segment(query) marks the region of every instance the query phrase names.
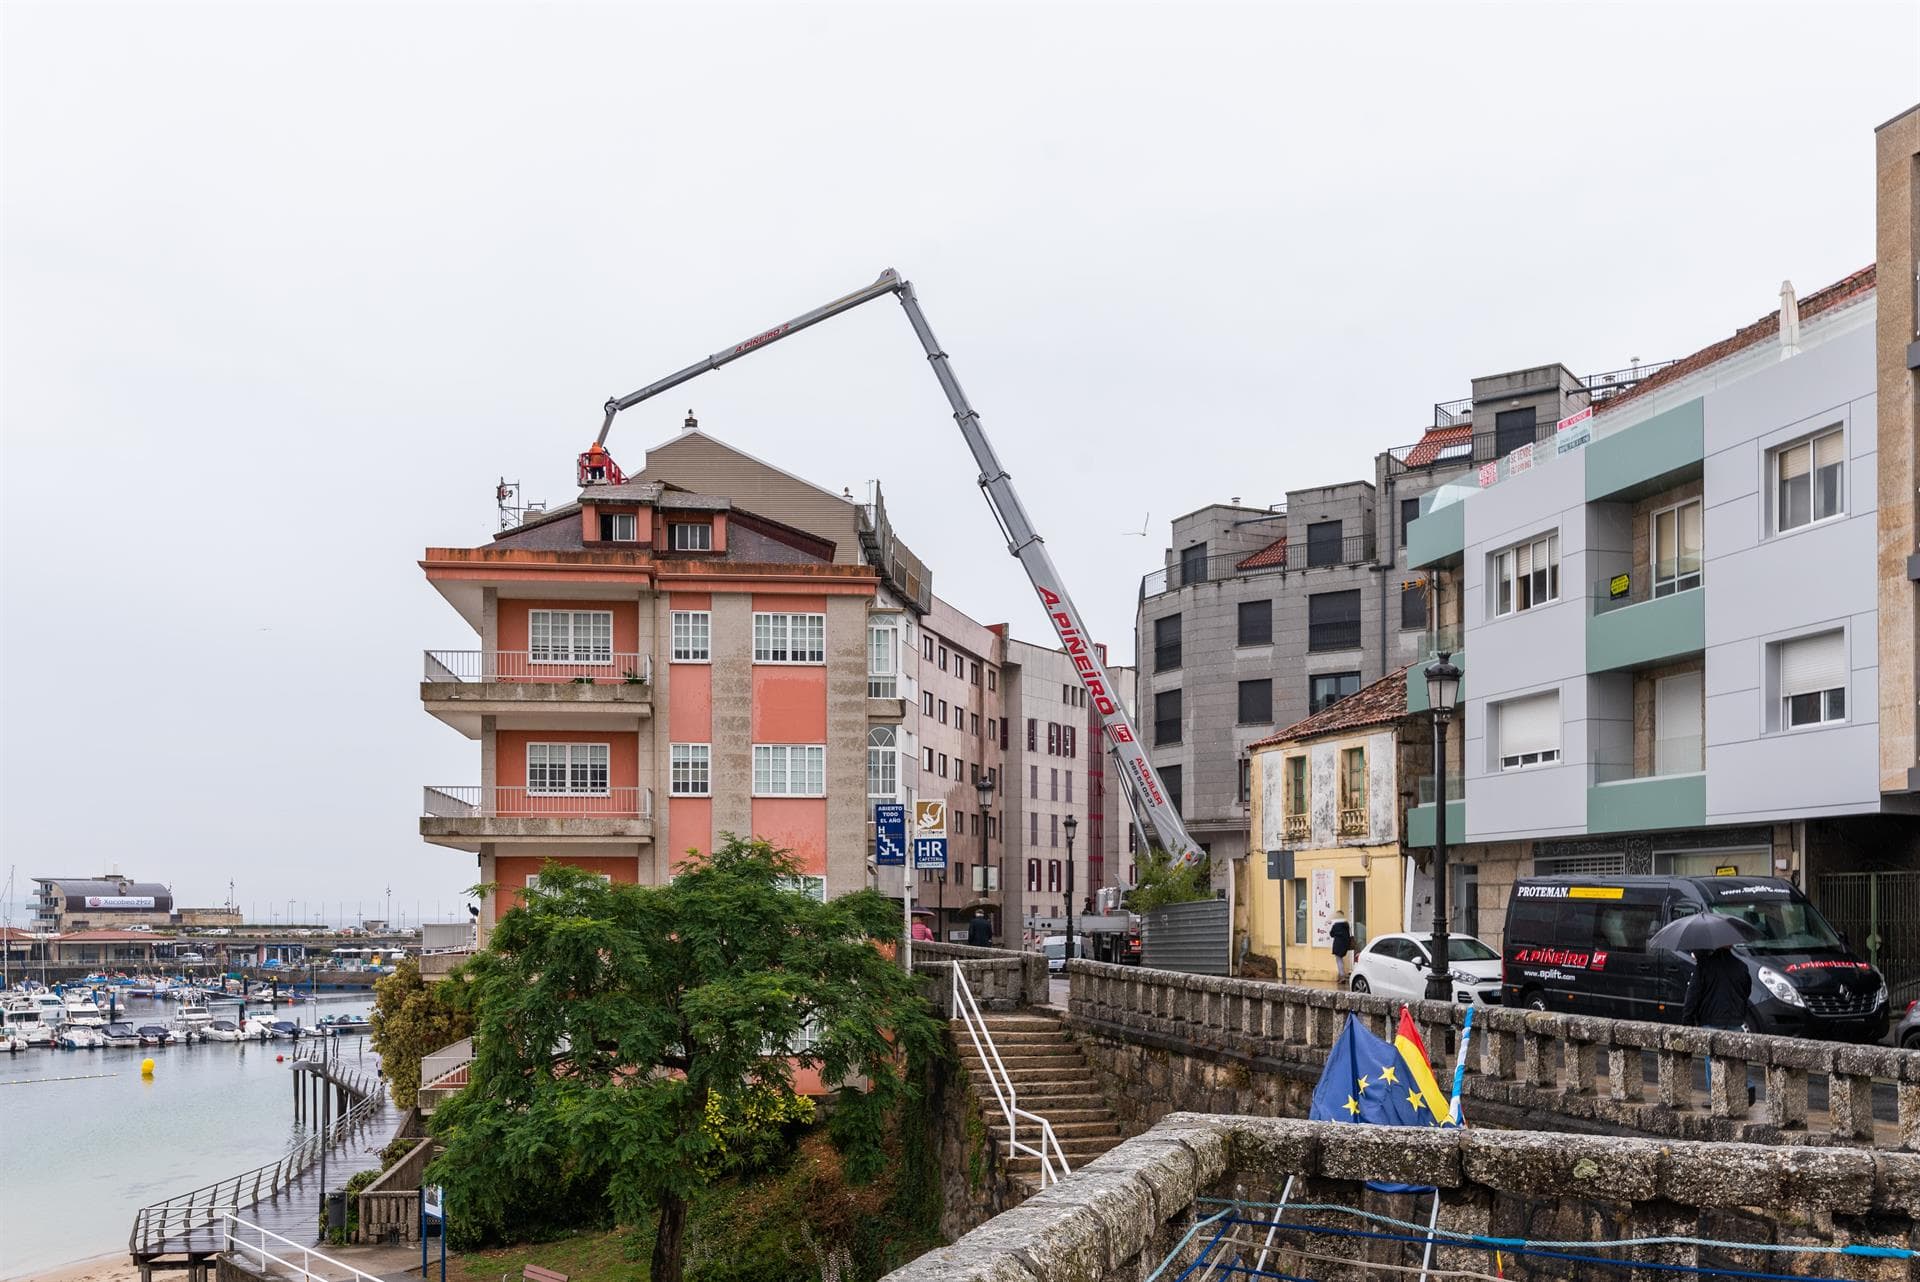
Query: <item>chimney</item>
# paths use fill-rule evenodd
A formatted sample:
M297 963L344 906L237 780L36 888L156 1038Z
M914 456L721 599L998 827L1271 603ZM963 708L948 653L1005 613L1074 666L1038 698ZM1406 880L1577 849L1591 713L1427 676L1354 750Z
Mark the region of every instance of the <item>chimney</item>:
M1780 290L1780 360L1785 360L1800 353L1800 321L1794 289L1791 280L1783 280Z
M683 423L683 431L691 431L697 429L698 422L691 407Z

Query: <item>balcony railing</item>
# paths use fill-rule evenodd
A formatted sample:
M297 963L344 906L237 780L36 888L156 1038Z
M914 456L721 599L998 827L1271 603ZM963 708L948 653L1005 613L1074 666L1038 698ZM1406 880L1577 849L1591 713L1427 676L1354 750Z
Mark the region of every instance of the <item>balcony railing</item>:
M1532 428L1467 433L1443 442L1421 441L1387 450L1389 474L1482 465L1503 458L1520 445L1550 442L1555 438L1556 423L1550 420L1535 423ZM1436 428L1468 425L1470 416L1456 424L1436 422ZM1441 407L1435 407L1437 420Z
M1436 792L1434 774L1420 776L1417 782L1417 805L1434 805ZM1448 801L1460 801L1464 799L1464 781L1458 773L1450 770L1446 784L1446 797Z
M1284 553L1255 566L1240 569L1240 563L1255 555L1255 551L1244 551L1187 560L1144 575L1139 593L1144 599L1196 584L1270 573L1372 563L1375 555L1375 541L1372 532L1367 533L1309 544L1304 538L1296 545L1290 542Z
M524 786L505 786L488 789L478 786L449 785L424 787L423 817L463 819L490 818L602 818L617 819L650 818L653 813L653 789L642 787L611 787L601 792L552 794L533 791Z
M1308 815L1304 813L1290 813L1285 816L1283 823L1283 838L1290 842L1305 842L1310 834L1310 824Z
M1632 605L1700 588L1703 584L1703 567L1700 555L1696 553L1635 566L1618 574L1595 580L1592 591L1592 613L1599 615Z
M1364 808L1344 807L1339 812L1339 831L1342 836L1364 835L1368 830L1367 813Z
M424 652L424 681L436 683L519 682L619 684L650 684L652 675L652 654L613 652L603 659L583 661L535 657L530 651L430 650Z
M1594 403L1598 404L1635 386L1642 380L1675 364L1677 360L1666 360L1643 364L1636 364L1629 367L1581 377L1581 381L1588 390Z
M1591 768L1592 782L1597 785L1671 776L1701 773L1704 769L1704 741L1701 735L1657 737L1652 744L1649 759L1640 765L1632 761L1594 762Z
M1308 652L1336 651L1361 648L1362 639L1362 621L1355 619L1330 622L1309 623L1308 638Z
M1465 650L1464 630L1459 624L1449 624L1436 627L1430 627L1425 637L1423 655L1428 656L1436 656L1441 653L1458 654Z

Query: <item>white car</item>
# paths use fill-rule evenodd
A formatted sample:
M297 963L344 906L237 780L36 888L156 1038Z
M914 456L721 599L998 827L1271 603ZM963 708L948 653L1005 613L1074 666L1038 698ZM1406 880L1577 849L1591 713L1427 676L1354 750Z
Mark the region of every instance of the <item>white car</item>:
M1403 1001L1424 1000L1430 965L1430 938L1408 933L1387 933L1373 938L1356 957L1350 986L1354 992L1375 994ZM1451 991L1454 1001L1467 1004L1500 1005L1502 962L1500 954L1473 936L1449 935Z
M1062 935L1045 938L1041 942L1041 950L1046 957L1049 971L1055 973L1063 971L1067 957L1067 938ZM1088 956L1088 941L1085 935L1075 935L1075 955L1084 958Z

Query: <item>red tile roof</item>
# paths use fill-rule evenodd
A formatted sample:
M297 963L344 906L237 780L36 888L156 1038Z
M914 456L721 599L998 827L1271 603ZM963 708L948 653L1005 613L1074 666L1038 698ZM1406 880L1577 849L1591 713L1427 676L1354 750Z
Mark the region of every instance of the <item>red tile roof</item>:
M65 934L57 937L57 942L63 943L72 942L156 942L156 937L153 933L104 929L97 929Z
M1327 708L1265 739L1253 743L1250 748L1258 748L1301 741L1329 734L1397 722L1407 715L1407 667L1402 667Z
M1280 567L1286 566L1287 537L1283 536L1268 545L1252 553L1235 564L1240 570Z
M1776 310L1737 331L1732 335L1697 351L1652 375L1637 384L1598 403L1596 413L1608 412L1654 389L1667 385L1779 334L1780 310ZM1803 322L1820 313L1873 291L1876 286L1876 266L1870 265L1798 300L1798 313Z
M1429 465L1439 459L1445 451L1472 446L1472 423L1467 423L1430 429L1409 450L1403 462L1408 467L1420 467Z

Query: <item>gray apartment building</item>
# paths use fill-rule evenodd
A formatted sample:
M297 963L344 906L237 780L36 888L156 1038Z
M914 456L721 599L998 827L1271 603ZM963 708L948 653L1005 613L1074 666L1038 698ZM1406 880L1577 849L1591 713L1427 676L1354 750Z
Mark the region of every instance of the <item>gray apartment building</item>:
M1008 637L1005 642L1003 680L1009 737L1005 757L1007 864L1003 883L1008 907L1008 941L1013 940L1012 922L1065 916L1069 899L1067 817L1073 817L1079 829L1072 854L1073 907L1079 913L1092 892L1089 877L1089 764L1105 745L1090 734L1088 699L1073 663L1061 649L1043 647Z
M983 774L998 782L1003 775L1001 745L1004 713L1002 657L1005 643L998 631L977 622L937 596L917 628L919 798L941 798L947 802L949 866L944 873L921 869L916 894L918 905L937 913L936 937L965 939L967 920L975 909L985 909L998 930L1002 907L1002 818L1007 800L996 785L986 810L981 809L979 787Z

